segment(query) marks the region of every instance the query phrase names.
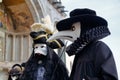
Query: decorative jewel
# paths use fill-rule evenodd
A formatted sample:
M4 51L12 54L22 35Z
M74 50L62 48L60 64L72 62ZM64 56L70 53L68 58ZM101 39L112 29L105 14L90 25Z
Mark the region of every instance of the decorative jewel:
M39 59L38 64L42 64L42 61L40 60Z

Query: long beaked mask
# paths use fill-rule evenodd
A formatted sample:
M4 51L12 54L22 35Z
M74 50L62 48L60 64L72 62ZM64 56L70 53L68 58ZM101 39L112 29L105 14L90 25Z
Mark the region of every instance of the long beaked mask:
M63 39L68 40L73 42L79 37L80 37L81 30L81 26L80 22L78 22L74 23L71 27L71 29L57 32L58 33L54 34L47 40L48 42L55 39Z

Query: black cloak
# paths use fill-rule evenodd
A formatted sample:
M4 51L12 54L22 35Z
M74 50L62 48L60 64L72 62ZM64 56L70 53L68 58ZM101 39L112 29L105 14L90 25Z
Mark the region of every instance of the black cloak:
M58 56L52 49L48 47L47 52L48 52L47 56L43 58L42 63L38 63L37 59L34 57L34 51L32 54L29 60L24 64L25 68L25 69L20 80L68 80L68 72L64 63L63 62ZM44 74L44 78L42 79L37 79L37 72L39 68L40 66L41 68L41 66L45 68L45 70L46 70Z
M83 79L88 80L118 80L117 75L116 67L115 64L113 56L111 51L107 45L101 41L95 41L97 42L92 42L90 43L85 47L77 54L76 55L75 57L73 66L71 74L70 80L85 80Z
M88 80L118 80L117 69L116 71L116 66L113 55L110 49L104 42L103 42L99 40L109 35L110 33L108 29L104 26L99 26L101 27L98 27L91 29L87 31L83 34L82 33L81 37L76 40L68 47L66 51L67 51L69 55L71 55L75 54L75 57L72 70L70 77L70 80L85 80L83 79Z

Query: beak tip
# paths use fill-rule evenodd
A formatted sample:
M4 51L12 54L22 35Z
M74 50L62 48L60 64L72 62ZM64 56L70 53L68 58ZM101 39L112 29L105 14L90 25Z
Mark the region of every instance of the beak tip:
M62 34L65 34L63 32L59 32L55 34L54 34L50 37L47 39L47 43L48 42L52 41L56 39L60 39Z
M48 42L52 41L51 37L50 39L49 37L46 42Z

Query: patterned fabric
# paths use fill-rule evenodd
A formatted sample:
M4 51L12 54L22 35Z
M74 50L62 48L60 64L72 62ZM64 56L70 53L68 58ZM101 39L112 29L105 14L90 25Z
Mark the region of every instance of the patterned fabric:
M100 27L96 27L87 31L83 34L82 34L80 38L76 38L78 39L73 42L75 43L73 43L68 47L67 48L66 52L67 52L69 56L79 53L86 45L92 41L95 41L103 38L109 35L110 35L110 33L108 29L108 28L105 27L107 26L98 26Z

